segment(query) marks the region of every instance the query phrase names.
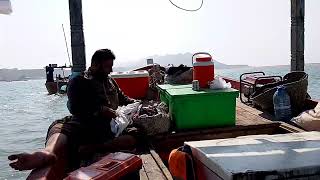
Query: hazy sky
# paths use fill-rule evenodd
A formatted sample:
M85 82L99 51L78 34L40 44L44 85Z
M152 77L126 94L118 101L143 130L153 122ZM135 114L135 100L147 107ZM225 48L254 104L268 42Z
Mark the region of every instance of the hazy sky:
M83 0L84 29L86 46L87 65L90 61L90 57L97 48L110 48L117 54L116 66L123 66L127 63L132 63L136 60L155 54L160 55L202 51L207 51L213 54L214 58L225 64L246 64L254 66L290 64L290 0L204 0L203 8L196 12L188 12L182 11L172 6L168 0ZM68 0L12 0L13 12L10 16L0 15L0 68L41 68L50 63L64 64L68 61L61 24L65 25L69 47L70 45ZM320 62L320 0L306 0L305 37L305 62ZM196 7L200 4L201 0L172 0L182 6L191 8Z

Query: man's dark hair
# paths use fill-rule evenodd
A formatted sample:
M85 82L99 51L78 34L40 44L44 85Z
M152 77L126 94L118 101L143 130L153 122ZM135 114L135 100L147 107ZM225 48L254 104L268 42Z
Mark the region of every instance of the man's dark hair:
M115 55L114 54L111 50L107 49L100 49L96 51L93 55L91 61L91 65L94 65L99 64L104 61L107 60L113 60L115 59Z

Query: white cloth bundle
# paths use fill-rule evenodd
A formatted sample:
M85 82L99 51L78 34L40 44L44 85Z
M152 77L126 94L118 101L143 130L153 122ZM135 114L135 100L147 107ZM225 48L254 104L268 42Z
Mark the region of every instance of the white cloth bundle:
M320 131L320 103L318 103L318 104L315 108L315 109L308 110L303 112L298 116L293 118L291 121L308 131Z

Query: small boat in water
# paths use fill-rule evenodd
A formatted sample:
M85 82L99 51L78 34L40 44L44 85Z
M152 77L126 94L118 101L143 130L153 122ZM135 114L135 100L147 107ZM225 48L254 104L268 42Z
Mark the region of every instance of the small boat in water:
M67 90L67 86L69 78L70 77L65 74L66 69L70 69L72 67L62 66L57 66L57 64L49 64L49 65L45 67L46 71L46 81L45 85L49 94L49 95L58 93L61 94L65 94ZM59 69L59 72L56 72L55 74L55 69ZM55 75L55 80L54 77L54 73Z

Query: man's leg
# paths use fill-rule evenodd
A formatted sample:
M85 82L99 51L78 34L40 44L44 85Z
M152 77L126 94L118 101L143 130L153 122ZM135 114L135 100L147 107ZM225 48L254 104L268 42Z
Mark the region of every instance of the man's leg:
M13 169L20 170L20 171L25 170L30 170L43 167L47 165L53 164L56 160L62 158L66 156L67 150L67 136L61 133L56 133L52 135L51 135L48 140L45 149L31 153L32 154L28 153L15 154L8 157L9 160L13 161L13 162L9 164Z

